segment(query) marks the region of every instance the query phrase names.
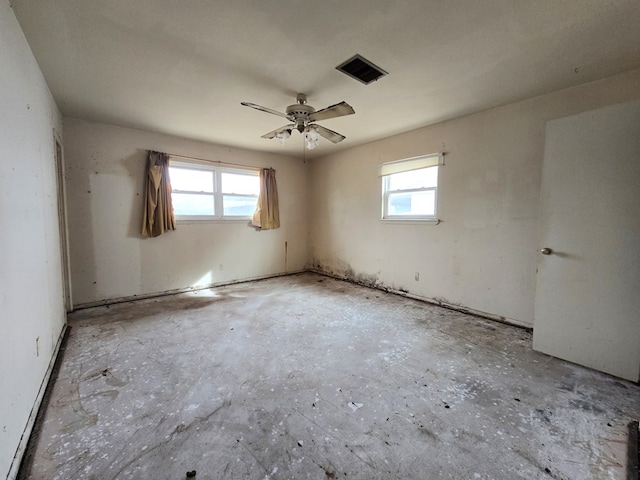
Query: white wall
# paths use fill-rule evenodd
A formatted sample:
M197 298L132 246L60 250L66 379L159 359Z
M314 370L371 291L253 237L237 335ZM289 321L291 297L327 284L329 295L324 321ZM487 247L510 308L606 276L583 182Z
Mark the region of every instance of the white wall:
M57 212L57 200L53 129L62 134L61 117L8 2L0 0L0 80L0 182L0 309L0 477L8 476L15 455L65 322Z
M156 133L65 118L64 122L73 301L75 306L187 288L285 273L285 241L287 245L286 272L304 270L308 258L307 191L307 165L298 159L204 143ZM257 232L245 222L179 223L176 230L155 238L142 238L141 231L146 155L147 149L250 166L275 168L279 192L281 229Z
M640 70L409 132L311 161L311 202L310 265L316 270L398 290L403 289L414 295L465 308L526 326L533 326L538 238L539 204L545 125L547 120L630 100L640 98L640 74ZM409 224L401 225L380 221L381 185L376 168L380 163L440 151L446 152L445 166L440 169L438 203L439 225ZM420 273L419 281L414 280L415 271Z

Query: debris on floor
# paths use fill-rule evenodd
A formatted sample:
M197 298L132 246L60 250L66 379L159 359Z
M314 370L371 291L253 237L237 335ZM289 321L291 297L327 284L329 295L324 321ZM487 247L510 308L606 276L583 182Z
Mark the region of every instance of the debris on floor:
M309 272L211 289L211 295L187 293L78 311L68 315L71 329L37 440L29 448L31 461L17 480L117 479L122 480L185 478L185 468L197 466L201 478L220 480L338 479L402 480L447 479L623 479L627 478L629 423L640 418L640 386L532 351L532 332Z

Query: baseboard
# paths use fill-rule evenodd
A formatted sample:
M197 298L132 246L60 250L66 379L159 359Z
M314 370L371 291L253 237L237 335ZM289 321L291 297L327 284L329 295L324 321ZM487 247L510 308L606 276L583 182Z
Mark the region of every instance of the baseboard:
M166 296L197 291L250 282L285 276L294 275L306 272L306 268L301 270L291 271L284 273L280 273L241 279L209 284L195 287L188 287L159 292L108 299L104 299L99 301L82 303L74 305L73 311L75 311L102 306L110 305Z
M306 272L310 272L375 289L436 305L452 310L472 315L528 330L533 330L531 325L520 321L458 305L445 302L439 299L422 296L380 285L359 282L350 278L311 268L283 273L280 273L204 285L205 286L190 287L146 294L108 299L74 305L74 311L115 304L179 294L214 288L285 276L294 275Z
M14 456L7 476L7 480L15 480L19 474L20 468L32 435L33 430L43 405L43 401L49 389L51 377L57 366L60 353L63 345L66 340L68 332L68 326L65 324L59 336L54 349L46 372L41 384L35 401L30 412L27 423L24 430Z
M403 290L398 290L380 285L359 282L347 277L337 275L320 270L311 268L308 271L347 282L386 292L424 302L452 310L491 320L531 331L532 327L530 325L520 321L458 305L448 303L436 298L432 298L413 294Z
M639 438L640 434L639 429L639 421L633 421L628 424L628 448L627 471L627 476L628 480L638 480L640 475L640 445Z

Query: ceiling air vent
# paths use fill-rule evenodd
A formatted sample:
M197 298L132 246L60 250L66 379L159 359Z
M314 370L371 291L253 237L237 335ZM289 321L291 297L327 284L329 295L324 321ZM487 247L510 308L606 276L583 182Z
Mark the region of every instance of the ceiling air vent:
M336 67L336 69L357 80L365 84L366 85L388 74L388 73L358 54L353 56L353 57Z

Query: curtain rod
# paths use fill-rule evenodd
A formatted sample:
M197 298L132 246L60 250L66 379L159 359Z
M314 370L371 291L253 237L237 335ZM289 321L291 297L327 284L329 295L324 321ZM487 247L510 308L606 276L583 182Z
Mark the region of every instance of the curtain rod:
M201 161L211 163L215 163L221 165L240 167L245 169L262 170L263 167L256 167L227 162L223 162L218 160L213 160L201 158L182 155L167 152L163 152L167 155L171 157L183 158L184 159Z

